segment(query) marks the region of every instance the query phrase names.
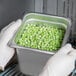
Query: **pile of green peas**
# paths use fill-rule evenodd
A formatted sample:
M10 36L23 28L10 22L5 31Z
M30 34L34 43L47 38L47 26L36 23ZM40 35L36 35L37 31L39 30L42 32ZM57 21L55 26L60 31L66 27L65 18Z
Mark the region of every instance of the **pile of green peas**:
M51 27L50 25L48 26L47 24L43 24L35 23L36 24L32 23L25 24L26 27L24 28L20 36L16 41L17 44L24 47L36 49L48 51L55 51L59 49L60 48L64 37L65 31L64 29L60 28L57 27L52 25Z

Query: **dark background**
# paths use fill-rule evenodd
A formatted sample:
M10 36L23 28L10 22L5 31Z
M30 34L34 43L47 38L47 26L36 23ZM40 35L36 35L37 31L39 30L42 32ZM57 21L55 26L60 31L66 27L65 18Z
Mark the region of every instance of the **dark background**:
M28 10L33 11L34 11L34 0L0 0L0 30L5 26L11 22L11 21L16 20L19 18L22 18L24 15L25 14L28 12L30 11Z
M72 21L72 23L73 21L75 26L76 22L76 0L0 0L0 30L5 26L11 22L11 21L16 20L19 18L23 18L24 14L28 13L29 12L37 12L49 14L61 16L67 17L71 19Z

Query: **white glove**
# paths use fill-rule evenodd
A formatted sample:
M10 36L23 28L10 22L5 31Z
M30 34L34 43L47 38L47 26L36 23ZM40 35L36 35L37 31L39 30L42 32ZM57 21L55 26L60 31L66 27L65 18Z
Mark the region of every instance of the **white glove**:
M15 53L15 50L14 49L9 47L7 44L8 42L12 37L15 32L21 24L21 20L20 19L15 22L16 21L14 21L2 30L0 36L0 69L3 70L5 69L5 67L10 60L11 60Z
M76 52L76 50L72 48L71 44L68 44L66 45L59 50L56 54L49 59L43 70L39 76L68 76L73 70L75 66Z

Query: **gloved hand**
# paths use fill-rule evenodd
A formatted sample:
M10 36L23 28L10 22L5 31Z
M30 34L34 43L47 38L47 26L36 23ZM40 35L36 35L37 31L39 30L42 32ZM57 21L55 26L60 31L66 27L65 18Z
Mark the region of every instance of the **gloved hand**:
M68 44L66 45L59 50L54 56L49 59L43 70L39 76L68 76L73 70L75 66L76 54L76 50L72 48L71 44Z
M20 19L15 22L16 21L14 21L7 26L3 29L2 30L0 34L0 69L3 70L4 70L6 65L8 64L6 63L10 63L9 62L13 56L14 56L15 52L14 48L10 48L7 44L8 42L12 37L15 32L21 24L21 20Z

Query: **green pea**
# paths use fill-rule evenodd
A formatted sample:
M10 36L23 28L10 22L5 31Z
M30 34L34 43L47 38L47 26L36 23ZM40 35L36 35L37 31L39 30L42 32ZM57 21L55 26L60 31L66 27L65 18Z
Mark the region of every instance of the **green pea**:
M26 26L23 31L20 37L20 39L19 37L17 41L16 39L16 43L23 46L32 48L37 49L48 51L53 51L58 50L61 46L65 32L65 30L52 25L53 26L46 24L41 24L37 23L39 24L35 23L29 23L24 25L26 25Z

